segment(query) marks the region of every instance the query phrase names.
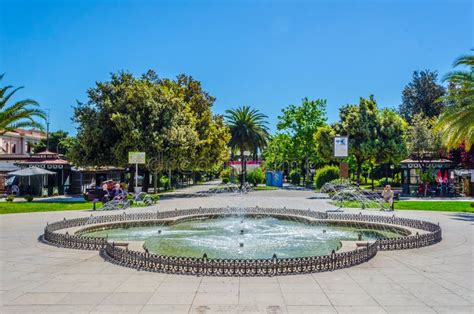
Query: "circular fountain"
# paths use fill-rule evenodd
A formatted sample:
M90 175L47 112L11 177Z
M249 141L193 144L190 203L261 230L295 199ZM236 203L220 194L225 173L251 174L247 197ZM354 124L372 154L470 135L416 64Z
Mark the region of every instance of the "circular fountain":
M138 242L151 253L159 255L190 257L200 257L205 253L211 258L234 259L261 259L270 258L274 253L283 258L318 256L329 254L334 250L338 250L341 246L341 241L374 241L381 239L397 238L408 234L405 230L374 228L351 226L335 223L298 221L294 219L280 218L269 216L245 217L245 234L240 223L241 217L230 215L219 217L213 217L166 224L149 225L126 228L120 227L111 229L95 228L89 228L79 233L84 236L102 238L108 235L108 241L124 242ZM157 228L161 230L157 236L156 232Z
M436 243L441 240L441 230L438 225L427 222L390 216L329 213L297 209L275 208L198 208L163 212L97 216L93 219L88 217L61 221L46 226L43 239L47 243L70 248L99 250L101 255L110 262L135 269L178 274L238 276L280 275L326 271L348 267L368 261L380 250L395 250L416 248Z

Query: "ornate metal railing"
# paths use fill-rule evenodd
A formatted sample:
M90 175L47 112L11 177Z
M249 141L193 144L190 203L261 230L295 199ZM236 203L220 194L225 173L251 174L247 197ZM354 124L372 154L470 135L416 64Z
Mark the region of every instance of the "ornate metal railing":
M76 249L93 250L100 250L100 254L107 260L113 263L134 269L177 274L228 276L266 276L292 274L298 274L336 270L356 265L367 261L377 254L378 250L395 250L417 248L434 244L440 241L442 237L440 226L429 222L403 218L373 215L328 213L307 210L279 208L231 208L201 208L171 211L95 216L60 221L47 225L44 230L43 240L56 246ZM334 221L342 223L358 223L407 227L426 231L426 233L378 240L351 251L319 256L287 258L282 259L275 256L270 259L211 259L206 256L199 258L167 256L163 256L130 250L101 238L88 237L78 234L61 233L56 231L63 229L101 224L112 224L143 221L149 223L161 221L172 218L183 220L201 216L219 216L236 214L252 215L256 216L265 215L289 217L317 222Z

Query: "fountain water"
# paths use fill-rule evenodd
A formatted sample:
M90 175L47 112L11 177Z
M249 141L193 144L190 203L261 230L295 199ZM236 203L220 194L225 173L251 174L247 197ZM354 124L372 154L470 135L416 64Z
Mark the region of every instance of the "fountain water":
M385 210L390 209L388 204L385 204L380 194L376 192L364 190L357 186L353 184L348 180L339 180L335 182L331 182L324 184L321 190L322 193L326 193L330 195L331 199L339 204L340 208L344 207L344 201L354 201L360 204L362 209L371 208L379 208Z

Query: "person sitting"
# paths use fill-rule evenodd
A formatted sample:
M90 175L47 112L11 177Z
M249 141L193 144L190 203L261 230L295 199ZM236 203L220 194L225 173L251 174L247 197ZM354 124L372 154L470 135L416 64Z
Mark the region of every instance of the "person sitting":
M118 183L114 185L114 187L111 192L111 198L116 199L123 199L125 195L124 191L119 183Z
M12 185L11 188L11 194L17 196L20 194L20 189L18 185Z
M381 210L384 210L383 206L387 203L389 204L389 210L393 210L393 203L394 193L392 189L391 191L391 187L390 185L386 185L382 193L382 199L381 206L382 206Z
M105 203L106 202L110 200L110 194L108 189L108 185L105 183L103 183L101 187L102 187L101 197L101 201Z

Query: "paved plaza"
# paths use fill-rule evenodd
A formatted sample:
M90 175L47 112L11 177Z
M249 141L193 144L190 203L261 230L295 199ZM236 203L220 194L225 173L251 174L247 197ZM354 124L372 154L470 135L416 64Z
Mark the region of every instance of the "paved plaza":
M436 212L398 211L395 215L440 223L443 230L443 241L435 245L419 249L396 251L381 251L369 262L347 269L309 275L296 275L277 277L238 278L182 276L143 272L125 268L103 261L97 251L83 251L52 247L37 241L46 223L62 219L102 214L117 214L117 212L66 211L38 213L4 215L0 216L0 250L1 262L0 285L1 313L256 313L473 313L474 215ZM127 212L169 210L201 207L239 206L246 207L250 206L300 208L324 211L334 207L310 191L282 190L253 192L246 195L203 195L197 192L206 187L193 187L184 192L166 197L155 207L127 210ZM392 215L374 210L366 210L371 214ZM346 209L346 212L360 212L356 210Z

